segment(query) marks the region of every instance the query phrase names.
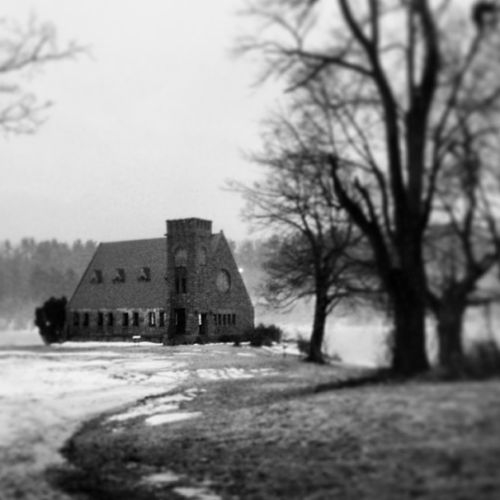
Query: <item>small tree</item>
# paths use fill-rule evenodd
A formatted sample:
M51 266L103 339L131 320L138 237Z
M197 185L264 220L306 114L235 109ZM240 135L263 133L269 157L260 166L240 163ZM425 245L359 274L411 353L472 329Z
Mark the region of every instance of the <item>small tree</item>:
M269 122L270 130L265 139L265 147L262 153L255 155L250 159L267 169L265 181L248 186L232 183L232 189L242 194L247 201L246 218L259 228L278 231L282 236L269 245L269 253L265 269L268 274L266 286L266 297L271 305L285 308L304 297L314 297L314 316L308 361L323 362L322 347L327 316L340 302L353 299L355 293L366 292L365 275L370 256L367 246L361 247L363 238L337 203L326 159L323 154L315 154L311 140L304 142L290 122L281 117Z
M36 308L35 313L35 325L39 328L39 332L45 344L50 344L61 341L64 337L64 332L66 321L66 310L67 300L64 296L59 299L52 297L44 303L42 307Z

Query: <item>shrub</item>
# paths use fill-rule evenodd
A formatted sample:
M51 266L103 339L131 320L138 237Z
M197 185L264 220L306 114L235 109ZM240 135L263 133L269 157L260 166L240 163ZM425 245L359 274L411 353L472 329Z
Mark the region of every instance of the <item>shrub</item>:
M262 323L246 334L249 336L250 345L254 347L269 346L274 342L280 342L283 335L283 331L279 327L275 325L264 325Z
M488 339L474 342L469 350L464 357L464 375L469 378L479 379L483 379L496 376L500 376L500 349L497 343L492 339Z
M40 307L35 309L35 325L39 328L39 332L45 344L49 344L62 341L64 336L64 331L66 319L66 311L67 299L63 297L59 299L52 297Z
M310 349L310 340L302 337L298 337L296 341L299 352L304 355L309 355Z
M232 343L236 341L239 337L239 335L235 334L223 334L219 336L217 342L224 343Z

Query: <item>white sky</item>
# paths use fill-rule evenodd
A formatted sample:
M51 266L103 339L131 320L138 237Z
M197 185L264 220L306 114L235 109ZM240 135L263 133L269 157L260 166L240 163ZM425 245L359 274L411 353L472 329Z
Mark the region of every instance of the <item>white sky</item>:
M257 169L242 158L241 152L258 146L258 123L272 106L277 92L271 88L252 89L258 67L229 55L240 27L246 28L246 20L235 14L243 0L85 0L2 0L2 16L24 22L34 13L39 20L55 23L61 43L72 40L91 47L91 55L50 65L29 84L40 98L54 101L54 105L46 114L48 119L36 135L0 137L0 240L17 241L23 237L72 241L78 238L100 241L161 237L165 231L165 220L171 218L199 217L213 220L215 232L222 229L229 238L238 240L247 236L247 230L239 215L243 203L236 195L220 190L226 179L248 180L256 177Z

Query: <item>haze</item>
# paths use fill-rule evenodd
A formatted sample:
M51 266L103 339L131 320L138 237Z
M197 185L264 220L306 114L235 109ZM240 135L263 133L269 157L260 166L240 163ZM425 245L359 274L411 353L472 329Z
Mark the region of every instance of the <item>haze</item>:
M166 218L198 217L213 219L216 232L222 228L229 238L238 240L247 236L247 229L238 216L243 203L236 195L220 190L226 179L248 180L256 177L256 170L244 160L241 153L257 146L258 123L274 98L272 89L253 89L256 67L229 55L240 26L247 21L235 14L243 2L232 0L173 2L162 0L105 0L81 2L62 0L5 0L2 4L2 17L26 23L31 15L56 25L61 45L72 39L91 50L76 60L53 63L25 83L40 99L53 101L54 105L46 114L47 121L35 135L2 137L0 151L0 239L15 241L27 236L43 239L109 241L163 236Z

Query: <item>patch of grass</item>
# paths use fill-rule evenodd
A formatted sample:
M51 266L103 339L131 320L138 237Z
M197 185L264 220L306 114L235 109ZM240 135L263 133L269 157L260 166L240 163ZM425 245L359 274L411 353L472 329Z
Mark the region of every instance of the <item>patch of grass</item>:
M66 446L65 455L76 465L101 481L123 477L123 484L152 470L171 470L197 483L209 480L213 489L224 498L267 500L289 499L294 500L367 499L408 500L417 497L428 500L484 499L492 500L500 497L500 382L423 383L373 383L373 376L383 377L375 372L348 370L330 366L319 366L274 358L267 363L276 373L272 376L243 380L227 380L203 384L206 390L193 400L181 403L181 410L202 412L202 418L154 427L145 426L141 419L119 423L97 419L87 424ZM137 482L126 491L120 490L121 498L146 498ZM356 386L340 392L331 388Z

